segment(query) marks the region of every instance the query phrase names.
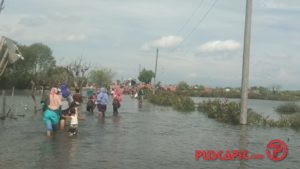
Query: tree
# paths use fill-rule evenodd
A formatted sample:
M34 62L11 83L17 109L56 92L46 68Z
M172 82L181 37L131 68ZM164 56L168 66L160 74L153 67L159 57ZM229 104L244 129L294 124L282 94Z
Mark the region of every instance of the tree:
M114 76L116 74L109 69L101 69L99 70L92 70L89 74L89 80L96 83L98 85L103 86L107 86L111 84L112 80L112 79Z
M34 58L34 66L33 64L34 72L36 73L44 71L54 66L55 66L56 61L52 54L52 50L48 46L41 43L36 43L31 45L28 48L29 52L31 52L32 56L30 56Z
M67 66L67 69L71 72L72 72L74 78L73 81L75 88L79 88L81 91L82 86L83 86L87 83L88 75L86 74L90 67L90 64L84 63L82 57L74 61Z
M49 68L47 71L40 74L38 75L41 76L37 78L39 79L38 83L43 86L57 86L64 82L65 83L69 85L67 86L72 86L74 78L72 72L65 67L61 66L56 66Z
M201 91L205 89L205 86L203 85L197 85L199 84L195 85L195 86L198 90L202 90Z
M185 90L189 89L189 86L186 82L182 81L178 83L176 90Z
M36 43L29 46L23 45L18 46L20 52L21 52L25 59L21 62L17 62L12 65L10 65L8 70L1 81L1 86L16 86L16 88L24 89L25 88L29 88L32 80L37 84L35 85L40 85L37 82L46 77L42 76L48 69L54 67L55 65L55 59L52 55L52 50L47 46L41 43ZM13 77L15 78L10 78Z
M271 90L273 94L278 94L281 88L281 86L277 84L275 84L271 86Z
M140 79L138 80L147 84L148 84L150 83L152 79L155 75L153 71L152 70L148 70L144 69L139 73L138 79Z

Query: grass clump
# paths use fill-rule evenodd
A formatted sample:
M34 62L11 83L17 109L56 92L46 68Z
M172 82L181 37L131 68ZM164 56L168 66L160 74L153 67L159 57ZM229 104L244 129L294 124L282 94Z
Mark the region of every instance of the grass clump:
M215 99L217 100L210 100L201 102L198 107L198 111L205 113L210 118L216 119L218 121L222 122L236 125L239 124L240 115L240 111L241 109L240 104L233 102L228 102L228 100L222 101L219 99ZM264 117L251 109L248 109L248 114L247 119L249 124L255 124L264 126L275 127L290 127L296 129L300 129L300 113L296 113L291 115L282 115L279 120L269 119L269 117Z
M300 106L299 106L295 103L286 103L281 105L280 105L274 110L278 113L283 114L290 114L299 113L300 111Z
M181 96L171 92L163 91L165 92L160 92L154 95L149 95L148 98L150 102L157 105L166 106L172 106L175 110L187 112L194 111L195 109L195 104L191 98L186 96Z
M214 100L210 100L201 102L198 107L198 111L205 113L210 118L216 119L218 121L222 122L236 125L240 123L240 112L241 108L239 103L233 102L228 102L228 100L222 101L220 99L216 99ZM251 109L248 109L248 123L260 123L262 120L262 116Z

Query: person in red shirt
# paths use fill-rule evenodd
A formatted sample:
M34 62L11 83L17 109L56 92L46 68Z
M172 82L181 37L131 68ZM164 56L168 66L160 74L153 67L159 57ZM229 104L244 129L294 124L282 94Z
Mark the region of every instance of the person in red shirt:
M113 105L112 103L113 107L113 115L116 116L118 115L118 109L120 108L122 99L121 92L119 88L117 87L115 87L113 94Z

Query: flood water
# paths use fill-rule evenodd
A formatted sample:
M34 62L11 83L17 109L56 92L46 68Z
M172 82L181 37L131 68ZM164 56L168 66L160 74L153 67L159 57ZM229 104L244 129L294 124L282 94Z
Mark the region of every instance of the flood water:
M187 114L175 111L171 108L156 106L146 102L139 109L137 101L125 96L120 111L120 117L112 117L112 106L108 106L107 116L104 121L99 121L94 114L84 113L84 107L81 108L86 119L79 122L79 133L77 137L69 137L67 131L58 131L53 138L47 138L41 114L35 115L32 110L31 96L14 96L14 101L19 104L15 107L18 115L25 115L24 117L18 116L17 120L12 119L0 120L0 169L94 169L98 168L109 169L119 168L126 169L152 169L219 168L239 168L246 169L259 168L294 169L299 168L300 160L300 131L286 128L271 128L255 126L236 126L220 123L208 118L203 114L195 111ZM265 156L263 160L233 161L211 161L195 160L195 153L196 149L209 150L221 150L246 149L251 153L261 154ZM286 142L288 149L288 155L283 161L275 162L270 160L265 154L266 144L273 139L280 139ZM279 105L281 102L250 100L249 104L253 109L257 108L259 112L272 114L273 106Z

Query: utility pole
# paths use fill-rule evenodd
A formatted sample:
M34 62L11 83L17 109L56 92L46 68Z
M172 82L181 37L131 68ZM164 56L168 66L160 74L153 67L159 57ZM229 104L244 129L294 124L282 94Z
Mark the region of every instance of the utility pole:
M4 8L4 0L1 0L0 7L0 14L1 12Z
M155 86L156 82L157 70L158 54L158 47L156 53L156 57L155 70L154 82L153 87L153 94L155 94L155 90L156 90Z
M139 75L141 72L141 64L139 64Z
M245 20L244 39L243 58L242 78L242 82L241 101L241 107L240 124L247 124L247 113L248 109L247 105L248 99L248 89L249 69L249 62L250 48L251 30L251 26L252 6L252 0L247 0L246 3L246 13Z

